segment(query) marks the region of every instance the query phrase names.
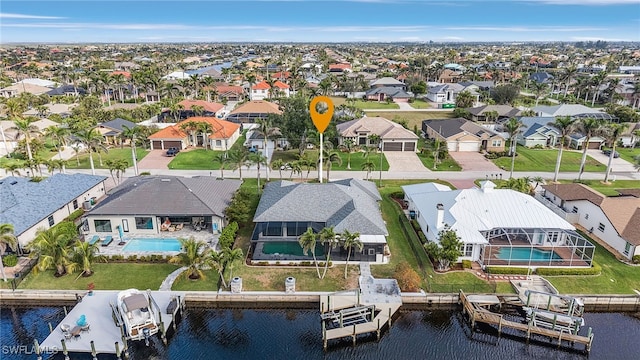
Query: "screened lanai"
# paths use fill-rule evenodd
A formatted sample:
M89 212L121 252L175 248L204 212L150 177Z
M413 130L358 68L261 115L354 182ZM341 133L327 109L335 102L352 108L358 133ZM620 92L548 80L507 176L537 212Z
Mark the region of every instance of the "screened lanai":
M513 266L542 267L590 267L596 247L574 230L545 228L495 228L483 233L488 242L481 251L480 258L480 263L485 266Z

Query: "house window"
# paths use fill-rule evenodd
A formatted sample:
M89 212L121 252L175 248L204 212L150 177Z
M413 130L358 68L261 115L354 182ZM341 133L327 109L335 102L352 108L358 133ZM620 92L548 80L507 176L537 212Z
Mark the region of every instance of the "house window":
M216 145L218 147L220 147L222 145L222 141L220 140L216 140L215 146Z
M48 217L48 222L49 226L53 226L55 223L53 215L52 215Z
M602 232L604 232L605 228L605 225L603 223L599 223L598 230Z
M78 201L79 200L75 199L72 204L73 204L73 206L74 210L78 208Z
M267 223L264 233L265 236L282 236L282 228L281 223L277 222L272 222L274 223Z
M462 251L462 256L467 257L471 257L473 254L473 244L463 244L460 249L461 253Z
M492 147L500 147L502 145L501 140L493 140L492 143Z
M153 229L153 224L152 217L135 217L136 229L147 230Z
M629 253L631 248L631 244L627 242L626 241L625 246L624 255L629 255Z
M372 256L375 255L375 249L373 248L369 248L368 251L368 255Z
M97 233L98 232L112 232L112 229L110 220L94 220L94 225Z
M573 206L572 211L572 213L578 213L578 208L575 206Z

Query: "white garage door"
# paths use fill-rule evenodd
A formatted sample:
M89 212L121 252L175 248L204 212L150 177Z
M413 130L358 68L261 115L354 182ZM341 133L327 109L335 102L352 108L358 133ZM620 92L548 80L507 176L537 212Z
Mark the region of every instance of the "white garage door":
M454 141L452 141L447 143L447 148L449 152L453 152L457 151L457 143Z
M476 141L472 142L459 142L458 145L458 151L474 151L476 152L480 150L480 143Z

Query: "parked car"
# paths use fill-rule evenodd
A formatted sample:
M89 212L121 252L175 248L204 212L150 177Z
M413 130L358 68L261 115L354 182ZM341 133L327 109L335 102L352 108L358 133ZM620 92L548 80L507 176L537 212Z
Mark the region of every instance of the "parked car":
M602 153L607 156L610 156L611 152L611 150L609 149L605 150L603 150ZM615 158L619 158L619 154L618 152L614 152L613 157Z
M166 151L166 155L169 156L176 156L180 151L179 149L175 147L171 147Z

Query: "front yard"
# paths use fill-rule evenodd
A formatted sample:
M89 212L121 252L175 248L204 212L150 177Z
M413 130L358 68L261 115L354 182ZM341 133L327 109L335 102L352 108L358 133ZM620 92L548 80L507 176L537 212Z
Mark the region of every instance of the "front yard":
M129 166L133 166L131 155L131 148L127 147L123 148L110 148L107 153L101 152L99 156L97 153L92 153L94 165L95 169L107 169L106 164L107 160L126 160ZM72 169L90 169L91 167L88 153L82 153L67 160L67 168ZM145 157L149 152L149 150L138 147L136 150L137 160L139 161ZM100 156L102 159L102 166L100 163Z
M427 101L415 99L414 101L409 103L410 106L416 109L431 109L435 108L433 103Z
M399 106L395 103L391 102L391 103L384 102L368 101L360 99L356 99L353 106L359 109L399 109ZM346 103L346 98L333 96L332 95L331 99L335 107L337 107L342 104Z
M220 170L220 163L214 160L218 154L223 154L225 151L219 151L200 149L194 149L189 151L183 151L177 154L168 165L168 169L179 170ZM232 169L232 164L226 164L224 169Z
M615 149L620 155L621 158L633 164L635 163L635 158L639 156L640 156L640 148L623 148L619 147Z
M272 161L281 160L285 163L292 163L298 160L298 150L288 150L286 151L277 151L273 154ZM363 171L362 166L366 161L363 152L356 152L351 154L351 159L350 163L352 171ZM382 170L386 172L389 168L389 165L385 156L378 153L373 153L369 155L369 160L375 165L375 171L379 171L380 161L380 156L382 156ZM346 171L348 163L348 153L336 150L342 160L342 164L333 163L331 171ZM318 159L318 150L306 150L304 154L310 159ZM282 172L284 177L290 176L290 170L283 170ZM306 170L304 167L302 176L306 176ZM317 174L317 170L312 170L310 174ZM326 172L326 167L324 171Z
M531 149L518 145L517 150L517 155L515 159L514 171L545 172L554 172L558 153L557 149ZM564 150L560 170L562 172L578 172L580 167L582 152ZM600 163L589 156L587 156L585 167L585 172L605 172L606 166ZM497 166L506 169L510 169L511 165L511 157L502 157L497 159L492 160Z
M409 130L416 128L421 131L422 127L422 121L429 119L447 119L453 117L453 113L449 111L444 112L442 111L422 111L418 112L404 111L391 112L377 111L366 112L366 116L373 117L379 116L399 123L405 121Z
M434 160L433 153L430 149L425 149L425 139L420 137L418 144L418 149L420 150L417 154L419 158L425 167L430 170L435 171L461 171L462 168L460 166L451 156L447 155L444 159L440 159L439 163L434 170ZM446 147L446 144L441 145Z

